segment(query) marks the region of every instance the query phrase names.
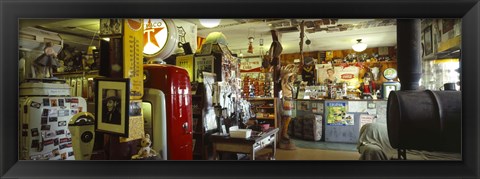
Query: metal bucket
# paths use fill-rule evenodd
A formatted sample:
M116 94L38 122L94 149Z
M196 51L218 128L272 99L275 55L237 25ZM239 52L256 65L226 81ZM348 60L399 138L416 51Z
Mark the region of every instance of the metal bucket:
M457 91L434 91L426 90L424 91L392 91L389 96L387 110L387 120L388 134L391 146L395 148L406 149L451 152L461 152L461 92Z

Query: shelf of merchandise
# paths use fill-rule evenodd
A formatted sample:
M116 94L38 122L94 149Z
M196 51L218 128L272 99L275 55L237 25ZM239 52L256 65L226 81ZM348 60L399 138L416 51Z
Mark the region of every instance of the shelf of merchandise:
M66 76L98 76L99 70L89 70L87 71L82 71L66 72L59 72L53 73L53 76L63 76L61 77Z
M273 98L247 98L247 100L253 105L251 106L255 106L255 111L260 111L258 110L262 109L268 112L266 113L272 114L275 116L273 117L258 117L257 115L256 119L260 122L262 122L271 123L269 124L273 127L277 127L277 118L276 120L277 112L276 107L277 99Z
M270 118L260 117L256 117L257 119L266 120L275 120L275 118L272 118L268 117Z

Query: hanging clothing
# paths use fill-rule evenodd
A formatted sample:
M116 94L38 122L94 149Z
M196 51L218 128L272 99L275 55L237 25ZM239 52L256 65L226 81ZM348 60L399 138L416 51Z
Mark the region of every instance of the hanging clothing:
M313 85L314 83L314 66L312 65L307 66L303 67L302 72L302 81L306 81L307 83L307 85Z

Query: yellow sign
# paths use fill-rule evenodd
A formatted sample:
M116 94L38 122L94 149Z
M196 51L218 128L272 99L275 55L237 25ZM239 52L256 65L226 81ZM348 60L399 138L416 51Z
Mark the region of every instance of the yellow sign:
M124 62L124 78L130 78L131 87L130 85L130 99L141 99L143 95L143 32L143 19L124 19L123 47L124 56L123 54Z
M189 75L190 81L193 81L193 53L192 55L178 56L176 58L176 66L182 67L186 69Z

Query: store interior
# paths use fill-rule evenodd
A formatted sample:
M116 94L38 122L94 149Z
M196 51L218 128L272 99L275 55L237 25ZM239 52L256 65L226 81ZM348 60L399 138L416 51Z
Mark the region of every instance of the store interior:
M258 19L19 19L19 160L461 160L461 19L417 19L401 21L397 19Z

